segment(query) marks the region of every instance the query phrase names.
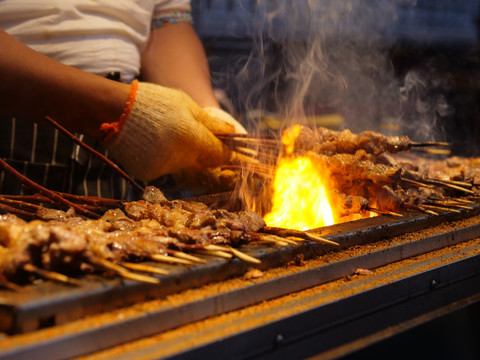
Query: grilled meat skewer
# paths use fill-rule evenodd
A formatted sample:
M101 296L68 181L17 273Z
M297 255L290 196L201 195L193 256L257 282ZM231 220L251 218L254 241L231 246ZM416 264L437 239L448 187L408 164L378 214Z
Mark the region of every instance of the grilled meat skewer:
M345 153L348 154L353 154L359 150L363 150L370 154L379 155L385 152L392 153L409 150L413 147L428 146L447 146L450 144L443 142L433 142L417 143L412 141L406 136L389 136L373 131L365 131L355 134L348 129L341 131L336 131L320 127L313 130L306 127L302 127L299 136L295 139L294 152L312 151L318 154L332 155Z

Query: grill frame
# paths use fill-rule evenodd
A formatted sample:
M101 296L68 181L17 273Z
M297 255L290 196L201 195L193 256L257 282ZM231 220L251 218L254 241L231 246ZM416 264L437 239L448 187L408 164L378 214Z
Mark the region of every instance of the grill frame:
M132 303L141 303L153 299L163 298L175 293L201 287L208 283L224 281L229 278L241 275L252 266L236 259L228 261L221 259L212 260L207 264L188 269L178 269L170 275L162 277L162 284L156 287L131 281L97 279L85 279L87 287L77 289L48 282L30 286L49 297L32 296L32 291L17 296L17 302L7 304L3 296L1 308L2 324L7 318L16 333L28 331L33 333L16 336L32 340L20 348L14 347L0 351L0 358L24 358L29 354L50 353L61 348L65 351L62 355L76 356L118 345L126 341L131 341L204 319L326 283L350 275L358 268L373 268L480 237L480 224L475 224L427 236L418 240L382 247L378 250L331 262L315 268L305 269L300 266L297 272L266 281L255 282L251 285L195 301L187 301L174 307L158 309L102 325L57 336L44 341L35 340L35 335L50 329L38 330L39 325L49 325L53 329L61 327L63 323L73 322L84 316L125 306ZM480 206L476 204L473 210L464 210L460 213L446 212L437 216L406 212L404 218L394 218L382 216L337 225L316 230L318 234L340 243L339 248L316 243L306 242L300 245L281 248L250 246L242 250L261 259L262 263L259 268L263 270L293 262L300 253L306 260L322 256L344 255L353 248L362 248L408 232L414 233L444 223L472 219L480 214ZM141 331L131 331L144 327Z

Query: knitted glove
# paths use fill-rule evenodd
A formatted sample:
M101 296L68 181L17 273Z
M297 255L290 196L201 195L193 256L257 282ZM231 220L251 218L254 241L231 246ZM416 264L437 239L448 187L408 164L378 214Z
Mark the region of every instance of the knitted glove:
M226 123L233 125L235 129L235 133L242 134L246 134L247 132L243 126L229 114L223 110L218 108L212 107L205 107L204 109L210 117L214 119L218 119Z
M102 124L101 129L105 134L104 144L110 155L117 161L133 176L144 181L150 181L164 174L182 171L194 172L207 168L217 166L228 161L230 154L228 149L212 132L224 133L234 132L234 126L223 120L209 115L186 94L177 90L153 84L135 81L132 85L130 96L123 113L118 122Z

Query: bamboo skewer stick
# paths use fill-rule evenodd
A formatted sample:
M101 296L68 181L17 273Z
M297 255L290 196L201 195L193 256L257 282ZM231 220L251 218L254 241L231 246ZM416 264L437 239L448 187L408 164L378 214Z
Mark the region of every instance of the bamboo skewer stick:
M0 278L0 288L5 288L13 291L17 291L17 292L22 290L22 287L3 278Z
M190 261L195 263L199 263L206 264L207 262L205 260L193 255L189 254L179 251L173 251L167 250L167 253L172 256L182 259Z
M167 275L171 273L167 270L152 266L144 264L139 263L123 262L120 265L130 270L149 273L161 275Z
M134 273L129 271L125 268L106 259L96 256L89 256L88 260L94 265L99 266L112 271L125 278L141 282L153 284L159 284L160 280L156 278L140 274Z
M410 145L412 147L418 147L435 146L448 146L452 145L448 142L411 142Z
M224 169L236 169L241 170L245 172L249 172L249 171L268 176L273 176L274 171L275 169L274 168L264 164L254 164L246 166L240 165L231 164L231 165L228 164L220 166Z
M459 204L450 204L450 206L461 209L470 210L474 209L473 207Z
M431 188L435 187L432 185L426 184L418 181L409 179L407 178L401 177L400 180L407 183L420 187Z
M290 244L287 242L282 240L284 239L273 235L267 234L264 235L260 236L257 236L256 240L262 242L274 243L277 246L287 246Z
M247 166L240 165L234 164L225 164L220 166L223 169L236 169L244 171L250 171L266 175L271 176L274 174L273 173L268 167L260 165L261 164L254 164Z
M468 199L460 198L454 198L453 200L457 201L462 203L475 204L475 202Z
M192 261L172 256L169 256L161 254L152 254L151 253L150 258L155 261L168 263L175 264L191 265L195 264Z
M296 244L297 246L299 242L305 242L305 239L294 236L290 236L286 239L289 239L297 243Z
M306 235L308 239L313 241L328 244L337 246L341 245L339 243L326 239L325 238L314 235L307 232L305 232Z
M274 145L280 144L280 140L275 138L270 137L265 135L257 134L242 134L229 133L225 134L216 134L217 137L223 140L236 141L242 141L244 142L253 141L257 143L264 143ZM447 147L452 145L448 142L425 141L427 142L410 142L407 144L409 148L434 147Z
M281 246L298 245L298 241L309 240L336 246L341 244L305 231L288 229L265 227L262 233L245 233L256 240L270 242ZM155 278L134 273L128 270L165 275L168 271L148 265L128 262L123 262L119 264L109 260L93 256L89 259L92 264L111 270L123 277L149 283L158 284L160 280ZM230 259L235 256L244 261L259 264L260 260L248 255L233 247L212 244L203 246L197 245L189 245L196 251L202 254ZM195 265L193 263L208 263L204 259L181 251L165 250L168 255L154 254L150 256L151 260L177 264ZM237 138L235 133L222 138L219 134L219 138L224 139L238 150L243 146L250 146L265 143L267 148L273 147L274 142L277 148L280 141L273 139L249 138L246 134ZM82 203L82 207L88 211L86 203L96 206L104 206L121 207L124 202L110 199L79 197L69 194L55 193L60 197L73 203ZM434 210L441 210L459 212L461 211L452 208L457 207L469 209L472 208L459 204L435 203L441 201L432 199L429 204L415 205L405 205L406 208L414 209L433 215L439 215ZM401 178L404 182L418 186L430 188L441 185L472 193L474 192L463 187L472 187L472 184L459 182L429 179L425 180L428 184L418 181ZM251 166L259 172L266 172L270 175L275 167L262 163L256 163ZM404 215L390 211L367 207L367 210L386 215L400 216ZM443 146L448 143L414 143L414 147L429 146ZM255 151L248 153L253 156L272 156ZM57 204L56 200L45 197L45 202ZM35 268L33 264L32 271L47 271L45 278L48 274L48 270ZM237 168L248 169L248 167L237 165ZM55 279L55 273L48 275ZM47 195L39 195L39 200ZM178 245L177 249L184 249ZM429 149L417 149L423 151ZM36 208L33 204L31 209ZM295 236L295 240L290 238Z
M127 270L126 270L118 272L118 274L122 277L123 277L127 279L134 280L140 282L152 284L156 285L160 284L160 280L156 278L149 276L144 275L131 272Z
M253 166L253 167L270 174L274 173L276 169L275 166L263 163L258 163ZM245 167L248 169L249 167L250 166Z
M142 186L141 186L118 166L102 154L92 148L79 139L74 135L64 128L50 117L46 115L46 120L54 127L64 134L71 140L73 141L84 149L92 154L104 162L113 169L128 182L141 192L145 191Z
M465 205L462 205L462 203L455 202L453 201L448 201L434 200L430 202L436 205L440 205L440 206L444 205L468 210L472 210L473 208L473 207Z
M258 234L258 238L261 240L265 240L273 242L283 243L284 245L282 246L293 245L298 245L298 242L294 240L290 239L286 237L282 237L272 234ZM303 241L305 239L297 238Z
M391 211L386 210L382 210L368 206L366 209L366 210L370 211L383 215L390 215L399 217L403 217L403 215L402 214Z
M455 185L462 187L466 187L471 188L473 187L473 184L466 182L450 180L436 179L430 179L437 182L442 183L448 184Z
M229 251L234 255L240 259L246 262L257 264L261 264L261 260L246 254L233 247L228 247Z
M279 242L280 241L285 242L289 245L298 245L299 240L300 241L304 241L304 239L300 238L297 237L295 240L288 237L280 237L276 235L268 234L270 235L264 235L262 236L267 236L277 238Z
M39 268L32 264L28 263L23 265L23 268L25 271L33 273L43 278L71 285L79 286L82 284L77 280L69 277L63 274Z
M447 187L470 194L474 194L476 193L472 190L468 189L452 184L437 180L433 179L429 179L424 181L431 183L432 184L442 185L446 187Z
M454 182L450 181L441 180L433 179L423 179L425 180L422 180L429 184L427 184L417 181L401 177L400 180L420 187L433 188L434 186L435 185L447 187L467 193L472 194L476 193L474 191L457 185Z
M238 153L250 157L248 158L256 159L259 157L258 152L254 150L255 151L247 151L243 149L239 148L235 148L234 151ZM251 150L250 148L249 150Z
M424 148L415 148L410 150L412 150L412 151L430 154L437 155L449 155L451 154L451 150L447 149L442 149Z
M290 229L281 228L275 227L269 227L267 226L262 230L266 233L277 235L281 237L294 236L309 240L315 241L317 242L321 242L332 245L339 245L339 243L332 241L310 233L305 231Z
M408 208L411 209L425 213L437 216L440 214L438 213L433 211L425 208L421 206L413 205L408 205Z
M251 171L251 173L256 175L262 178L266 178L271 179L273 178L273 174L268 173L261 169L256 167L250 167L250 166L246 168L240 165L232 165L226 164L228 165L221 165L220 167L223 169L239 169L249 171Z
M261 139L270 139L274 140L276 137L271 135L263 134L247 133L241 134L243 133L223 133L219 134L215 134L216 136L228 138L242 138Z
M242 260L248 262L258 264L262 262L260 260L246 254L234 248L230 247L215 245L206 245L205 248L207 250L218 251L222 252L229 253L229 252L237 257Z
M224 251L208 249L204 248L205 249L199 249L195 251L198 252L198 253L211 256L224 258L225 259L230 259L233 257L232 254Z
M447 207L433 205L425 204L420 205L424 208L436 210L446 211L450 211L460 213L460 211L456 209L454 209Z
M263 162L274 163L277 161L278 155L275 153L268 153L258 150L248 151L246 151L251 149L240 148L232 146L230 146L229 149L236 152L246 156L248 157L248 161L243 161L248 164L255 164L261 161ZM251 161L254 160L256 161Z
M238 139L235 138L231 139L227 139L220 137L218 138L223 141L227 146L232 147L238 148L238 147L242 148L242 147L246 148L250 147L259 148L266 148L274 150L278 150L282 144L275 140L261 139L250 139L246 138Z

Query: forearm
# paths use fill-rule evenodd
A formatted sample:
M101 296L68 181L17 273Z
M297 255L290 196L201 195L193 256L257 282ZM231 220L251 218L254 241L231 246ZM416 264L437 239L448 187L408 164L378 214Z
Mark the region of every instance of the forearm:
M152 31L148 45L142 55L142 79L146 81L156 83L164 86L176 88L182 90L192 97L196 102L202 106L213 106L218 107L218 103L215 97L211 86L209 69L207 59L202 45L191 24L185 23L173 24L158 28Z
M3 115L7 115L41 121L46 115L50 116L70 130L80 132L98 139L101 135L99 128L101 123L117 121L128 97L129 85L114 82L59 63L31 49L0 29L0 47L2 51L0 58L0 110Z

